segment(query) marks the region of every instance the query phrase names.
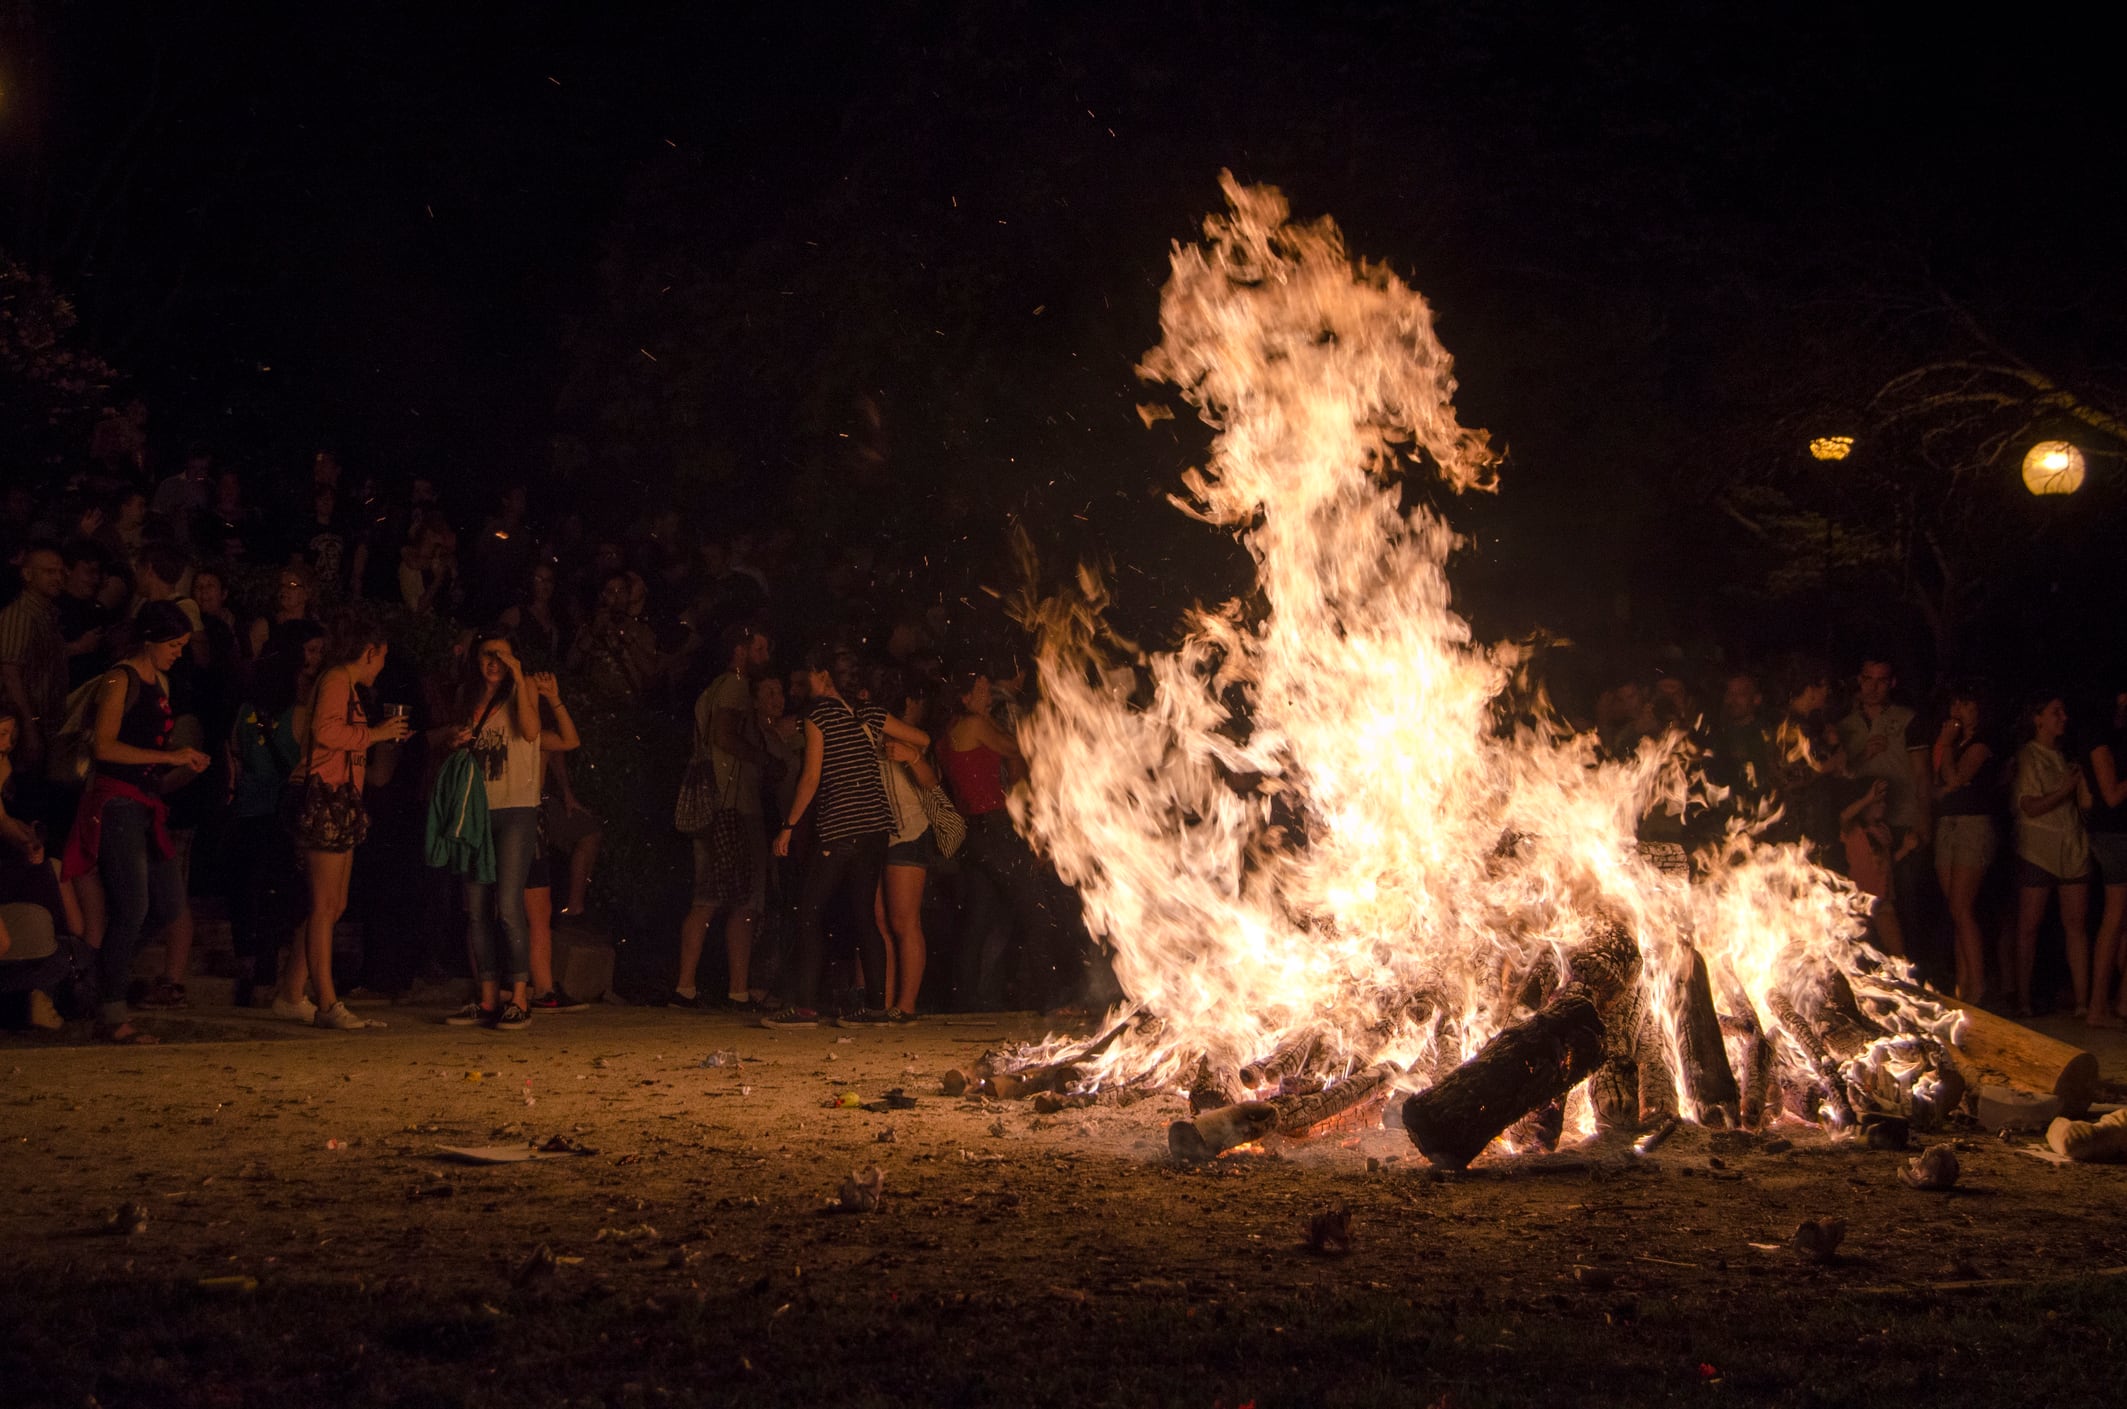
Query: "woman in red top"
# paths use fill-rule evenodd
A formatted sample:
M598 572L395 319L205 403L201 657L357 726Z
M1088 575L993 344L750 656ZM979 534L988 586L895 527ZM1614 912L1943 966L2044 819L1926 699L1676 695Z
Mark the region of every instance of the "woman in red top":
M315 1025L344 1032L382 1024L355 1016L336 995L331 970L333 930L346 908L354 850L367 834L368 820L362 797L369 748L378 743L405 739L410 731L404 715L371 727L356 689L373 685L385 662L388 647L382 628L365 617L351 616L339 622L328 640L324 668L314 689L302 774L302 801L295 828L297 844L304 853L312 897L301 963L291 963L280 988L283 1003L302 1004L305 972L315 996Z
M953 678L948 691L956 713L936 753L950 793L969 826L962 856L963 899L968 921L959 959L957 985L961 1002L980 1011L1003 1008L1015 968L1021 999L1057 1014L1084 1000L1084 966L1071 955L1069 931L1059 910L1066 903L1062 892L1013 827L1005 803L1006 788L1026 776L1025 759L1015 740L990 718L994 690L986 674L970 671ZM1011 944L1016 929L1018 944L1016 955Z

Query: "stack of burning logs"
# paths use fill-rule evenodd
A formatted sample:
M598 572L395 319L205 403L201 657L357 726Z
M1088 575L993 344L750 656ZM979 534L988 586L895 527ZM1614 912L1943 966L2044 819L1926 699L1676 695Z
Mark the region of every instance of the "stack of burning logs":
M1502 1137L1513 1151L1555 1150L1563 1133L1566 1096L1585 1081L1598 1134L1629 1139L1687 1118L1709 1127L1758 1130L1779 1119L1839 1130L1876 1130L1902 1145L1906 1130L1930 1131L1974 1104L1983 1082L2059 1097L2063 1114L2082 1115L2096 1092L2095 1057L1977 1008L1964 1008L1962 1023L1898 1021L1898 1014L1950 1014L1954 1001L1887 974L1833 975L1807 1009L1777 995L1762 1013L1738 987L1714 984L1704 956L1685 950L1690 965L1677 984L1674 1040L1667 1039L1641 978L1641 947L1623 924L1603 923L1581 945L1519 980L1518 1016L1466 1060L1444 1071L1407 1070L1387 1063L1351 1070L1320 1033L1296 1035L1260 1059L1235 1069L1200 1061L1189 1089L1191 1116L1168 1127L1170 1153L1181 1162L1203 1162L1240 1147L1301 1142L1376 1125L1397 1093L1419 1087L1400 1103L1400 1122L1419 1151L1434 1165L1459 1171ZM1133 1013L1093 1039L1038 1060L991 1052L969 1073L948 1073L945 1093L1032 1099L1048 1111L1090 1104L1089 1066L1123 1035L1157 1017ZM1955 1029L1954 1045L1930 1035Z

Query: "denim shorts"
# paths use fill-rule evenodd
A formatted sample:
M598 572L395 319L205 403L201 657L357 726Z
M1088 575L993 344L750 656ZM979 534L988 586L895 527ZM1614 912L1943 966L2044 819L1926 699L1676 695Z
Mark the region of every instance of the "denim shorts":
M929 871L946 865L947 859L939 849L933 832L928 827L911 841L889 845L885 855L885 864L890 867L915 867Z
M2109 832L2093 832L2088 835L2089 850L2100 870L2102 883L2107 886L2127 885L2127 833Z

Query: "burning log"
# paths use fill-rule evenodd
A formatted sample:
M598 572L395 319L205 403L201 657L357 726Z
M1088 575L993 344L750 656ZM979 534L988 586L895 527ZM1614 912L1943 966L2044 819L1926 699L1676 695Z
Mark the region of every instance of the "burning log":
M1243 1095L1237 1073L1231 1066L1215 1066L1207 1059L1201 1059L1191 1081L1188 1099L1192 1113L1200 1115L1242 1103Z
M1277 1134L1288 1140L1305 1139L1377 1101L1385 1103L1398 1072L1392 1066L1382 1065L1354 1074L1315 1091L1263 1100L1240 1102L1201 1113L1191 1120L1177 1120L1169 1126L1170 1152L1179 1160L1201 1162L1214 1158L1223 1151Z
M1743 1047L1738 1116L1743 1129L1760 1130L1770 1113L1777 1113L1779 1089L1775 1081L1773 1045L1752 1005L1739 994L1731 993L1728 1001L1740 1011L1720 1017L1723 1034L1741 1038Z
M1693 950L1691 970L1682 992L1684 1007L1679 1033L1684 1093L1693 1106L1696 1119L1703 1125L1732 1127L1741 1124L1741 1092L1727 1058L1719 1017L1714 1005L1709 970L1704 956Z
M1606 1027L1604 1062L1590 1079L1587 1087L1599 1131L1636 1131L1642 1123L1649 1093L1649 1071L1642 1059L1655 1060L1660 1042L1649 1040L1651 1019L1645 1008L1643 991L1636 985L1622 996Z
M1384 1064L1356 1073L1314 1091L1271 1098L1266 1102L1277 1115L1276 1133L1285 1140L1302 1140L1364 1122L1370 1107L1378 1119L1378 1108L1386 1103L1398 1072L1391 1066Z
M1083 1064L1103 1054L1122 1034L1146 1020L1133 1010L1097 1037L1048 1062L1000 1071L1003 1055L994 1051L985 1053L970 1074L958 1074L980 1094L1015 1100L1039 1093L1066 1093L1084 1078ZM948 1087L955 1073L948 1073ZM960 1094L950 1089L945 1094Z
M1642 1015L1637 1057L1640 1102L1639 1122L1643 1126L1678 1114L1677 1082L1654 1014L1650 1011Z
M1842 1111L1853 1111L1867 1125L1870 1115L1893 1115L1908 1119L1919 1129L1934 1129L1963 1098L1968 1083L1952 1052L1926 1034L1888 1029L1858 1000L1845 975L1832 972L1815 1007L1805 1011L1783 999L1773 1001L1774 1015L1816 1063L1835 1122L1846 1124ZM1911 989L1911 998L1933 1002L1925 992ZM1865 974L1864 984L1884 981ZM1817 1106L1789 1107L1806 1110Z
M1741 1039L1740 1066L1735 1072L1739 1082L1738 1121L1743 1129L1758 1130L1781 1109L1781 1089L1777 1080L1775 1044L1749 995L1733 976L1723 971L1722 980L1721 1011L1717 1018L1723 1036Z
M1639 961L1638 943L1622 926L1611 924L1567 956L1566 981L1541 1009L1501 1031L1472 1057L1436 1085L1412 1097L1403 1107L1403 1121L1414 1144L1434 1165L1462 1169L1522 1115L1559 1098L1598 1069L1605 1059L1606 1016L1632 988Z
M1834 1124L1843 1127L1853 1125L1858 1117L1840 1069L1840 1063L1813 1025L1808 1022L1785 996L1776 992L1768 996L1768 1006L1781 1028L1802 1050L1814 1065L1821 1084L1825 1102L1831 1109Z
M1283 1043L1269 1055L1240 1068L1238 1078L1243 1087L1259 1091L1276 1086L1285 1078L1303 1072L1314 1058L1320 1040L1318 1032L1308 1031Z

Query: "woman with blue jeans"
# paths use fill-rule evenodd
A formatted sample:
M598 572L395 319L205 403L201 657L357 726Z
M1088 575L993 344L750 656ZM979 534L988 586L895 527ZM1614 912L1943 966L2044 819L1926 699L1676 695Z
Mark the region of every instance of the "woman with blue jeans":
M121 1044L153 1044L157 1039L131 1026L125 991L142 933L151 920L158 929L174 920L186 906L184 887L162 797L163 776L173 767L201 773L210 762L201 750L169 747L175 720L169 705L167 672L183 654L190 640L190 621L175 604L161 602L144 605L133 623L134 652L102 678L97 690L90 745L93 770L66 849L62 872L66 879L97 871L106 896L107 920L98 959L100 998L99 1037Z
M538 846L538 814L543 751L568 751L578 746L578 737L551 674L526 675L507 634L490 632L476 640L461 701L465 723L452 742L472 752L484 781L495 864L493 883L467 879L463 891L468 917L468 946L480 989L478 1001L452 1017L451 1023L514 1031L529 1025L529 927L525 904L526 887ZM543 734L540 705L544 700L556 716L557 730ZM511 988L506 1002L501 992L505 976Z

